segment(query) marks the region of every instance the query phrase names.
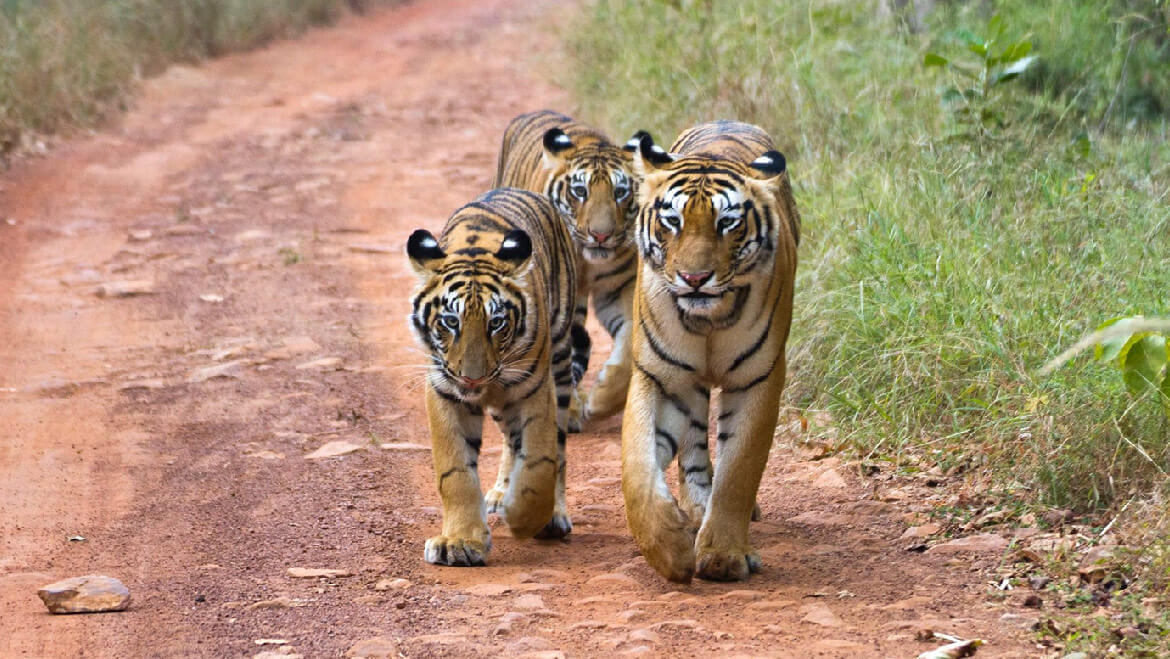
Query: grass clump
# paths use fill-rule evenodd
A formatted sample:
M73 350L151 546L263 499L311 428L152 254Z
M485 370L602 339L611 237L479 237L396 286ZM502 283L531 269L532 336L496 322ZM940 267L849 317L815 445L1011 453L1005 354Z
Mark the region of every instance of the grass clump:
M255 47L277 38L298 34L309 26L332 22L348 8L361 8L367 0L35 0L0 0L0 156L19 145L24 135L54 132L66 126L91 125L109 112L122 108L131 89L138 78L160 71L168 65Z

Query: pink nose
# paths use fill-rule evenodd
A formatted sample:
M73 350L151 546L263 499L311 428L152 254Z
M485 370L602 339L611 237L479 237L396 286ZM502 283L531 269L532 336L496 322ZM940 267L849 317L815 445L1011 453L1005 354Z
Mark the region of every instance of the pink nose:
M477 386L482 383L487 379L485 378L471 378L463 376L460 376L460 379L464 385L471 386Z
M706 271L693 273L683 272L679 271L678 275L693 288L700 288L704 283L710 279L713 274L713 271Z
M598 244L603 244L612 234L612 232L595 232L597 231L589 231L590 234Z

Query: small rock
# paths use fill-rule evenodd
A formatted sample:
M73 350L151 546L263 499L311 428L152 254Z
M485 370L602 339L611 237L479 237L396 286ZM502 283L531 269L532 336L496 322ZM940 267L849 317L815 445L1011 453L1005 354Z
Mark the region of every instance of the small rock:
M156 293L155 284L153 280L127 280L125 281L116 281L104 283L97 288L96 293L99 297L114 298L120 298L145 295L152 295Z
M383 443L379 445L379 449L394 451L430 451L431 447L430 446L413 443L401 442L392 442L388 443Z
M305 458L312 460L340 456L348 454L362 449L361 445L342 440L334 440L323 445L316 450L306 455Z
M533 594L526 594L518 597L515 602L516 608L529 611L545 609L545 605L541 596Z
M835 628L844 626L842 622L827 606L820 604L812 604L801 607L800 611L805 614L801 621L818 625L824 627Z
M763 611L775 611L793 606L797 603L792 600L769 600L754 602L748 605L748 609Z
M642 628L631 631L627 637L630 642L650 643L656 645L661 642L661 638L658 633L648 628Z
M1076 541L1072 538L1053 536L1033 538L1028 542L1027 549L1035 552L1046 553L1050 552L1054 553L1067 552L1073 550L1076 545Z
M1078 566L1078 574L1085 581L1089 583L1096 583L1104 579L1108 570L1109 564L1115 553L1117 547L1111 546L1097 546L1090 549L1082 558Z
M1045 576L1033 576L1029 578L1029 586L1035 590L1042 590L1053 580L1049 577Z
M276 638L262 638L260 639L256 639L254 643L261 646L268 645L286 645L290 642L286 639Z
M844 479L835 469L829 468L822 472L812 483L813 487L829 489L838 489L847 488L848 484Z
M245 454L247 458L250 457L268 460L280 460L286 458L283 453L276 452L269 450L263 450Z
M259 229L251 229L236 234L234 238L236 242L242 243L268 237L269 233L266 231Z
M513 591L514 587L509 585L492 583L481 583L472 585L462 589L470 595L492 597L502 595ZM543 606L536 608L542 608Z
M942 529L941 525L934 523L928 523L918 526L914 526L907 528L905 532L899 537L899 540L906 540L919 539L929 537L939 533Z
M268 650L262 651L253 655L251 659L303 659L304 655L293 652L289 647L281 647L276 651Z
M150 240L153 236L153 232L151 230L145 229L143 230L130 230L128 234L129 240L139 242Z
M374 637L357 642L348 649L345 656L356 659L382 659L398 657L398 648L396 643L391 639L384 637Z
M1041 608L1043 605L1043 601L1041 597L1034 593L1029 593L1022 599L1022 606L1029 608Z
M352 571L341 569L310 568L296 567L291 567L286 570L289 577L296 578L330 578L347 577L352 576Z
M205 367L193 371L187 378L187 383L201 383L212 379L221 378L239 379L239 373L245 363L243 360L235 360Z
M627 575L619 573L606 573L592 577L586 581L586 585L599 585L632 589L640 588L639 582Z
M374 590L378 591L397 590L401 590L409 588L412 584L412 582L403 578L389 578L379 580L374 586Z
M296 336L283 339L283 345L267 352L264 356L267 360L284 360L296 355L305 354L320 351L321 347L309 337L305 336Z
M666 620L655 623L650 626L654 631L661 631L664 629L680 629L699 630L701 626L696 619L677 619L675 620Z
M766 596L762 591L742 589L730 591L722 595L722 599L727 600L733 600L750 602L762 599Z
M166 236L182 236L202 234L206 231L198 226L190 224L179 224L168 227L162 231Z
M222 303L224 299L223 295L207 293L209 294L203 294L199 296L199 299L205 302L212 303Z
M636 609L632 609L620 613L618 616L622 621L628 623L634 621L635 619L646 618L649 614L645 611Z
M989 552L1001 552L1008 546L1008 541L1000 535L989 533L985 533L952 540L932 547L926 551L930 554L947 554Z
M120 581L111 577L96 575L87 575L54 582L40 588L37 593L51 613L79 613L123 611L129 606L131 598L130 591Z
M603 621L593 620L584 620L571 625L570 629L589 629L598 630L607 628L609 624Z
M1035 630L1039 628L1040 624L1039 618L1011 613L1005 613L1000 618L1001 621L1015 627L1027 630Z
M323 370L328 369L336 369L342 362L341 358L337 357L326 357L297 365L295 369L300 370L319 369Z
M522 637L508 645L505 650L506 655L514 656L523 654L529 652L549 650L552 649L552 643L546 639L537 637Z
M437 633L417 636L412 638L414 642L422 644L428 644L432 643L445 645L462 644L468 640L466 636L454 633Z

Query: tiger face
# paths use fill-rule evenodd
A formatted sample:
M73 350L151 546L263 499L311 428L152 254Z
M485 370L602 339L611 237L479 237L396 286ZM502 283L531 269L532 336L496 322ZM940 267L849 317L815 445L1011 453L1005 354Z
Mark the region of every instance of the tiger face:
M427 351L432 363L430 380L439 391L469 402L477 402L495 385L507 386L514 370L510 354L514 345L531 330L526 321L531 302L524 289L524 275L531 265L532 244L524 230L513 230L504 236L494 254L484 259L484 249L476 247L456 249L448 255L430 232L420 229L411 234L407 247L408 255L421 282L412 300L411 327L418 341Z
M774 187L785 170L784 156L772 150L750 163L708 156L672 156L646 138L642 138L635 163L644 176L639 196L640 209L635 238L640 253L657 280L650 285L661 287L672 297L683 319L717 328L729 326L737 320L751 279L766 273L774 250L778 220Z
M631 153L610 144L584 139L577 143L560 128L551 128L543 135L544 165L550 172L545 191L563 219L586 259L592 262L606 261L614 256L616 250L628 243L629 229L636 216L636 181L632 173Z

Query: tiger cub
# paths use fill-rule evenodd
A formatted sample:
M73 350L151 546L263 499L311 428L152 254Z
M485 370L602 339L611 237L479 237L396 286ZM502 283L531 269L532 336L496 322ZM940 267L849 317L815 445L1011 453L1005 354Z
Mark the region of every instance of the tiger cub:
M786 371L785 348L791 322L800 221L783 158L763 129L743 123L716 122L698 125L682 133L667 153L643 137L633 161L642 179L635 239L641 258L634 292L632 352L633 372L622 431L623 454L622 477L628 524L639 548L655 569L673 581L688 582L694 573L712 580L742 580L759 569L760 559L749 542L748 529L757 492L771 445ZM717 466L713 470L708 448L708 421L712 389L719 389L717 424ZM679 459L679 502L671 496L663 472L676 455Z
M509 123L502 141L495 185L518 187L547 195L563 218L583 258L576 313L580 326L584 326L587 298L592 294L594 311L600 323L613 338L613 349L588 397L583 415L576 410L570 417L570 432L579 431L582 417L607 417L621 410L625 402L630 373L629 343L632 302L637 256L628 236L636 213L637 184L631 168L632 144L618 148L601 132L560 113L543 110L517 116ZM590 345L589 335L583 332L573 340L584 359L573 364L579 375L585 372Z
M484 565L491 543L477 469L484 411L490 413L505 437L499 482L488 498L492 508L501 513L515 537L562 537L572 529L564 504L564 448L568 401L576 384L571 364L576 355L571 344L578 264L572 240L549 201L543 196L517 189L494 189L454 212L439 238L420 228L407 242L407 255L419 279L408 324L430 358L425 401L432 438L434 467L443 510L442 533L427 540L424 555L428 562L446 565Z

